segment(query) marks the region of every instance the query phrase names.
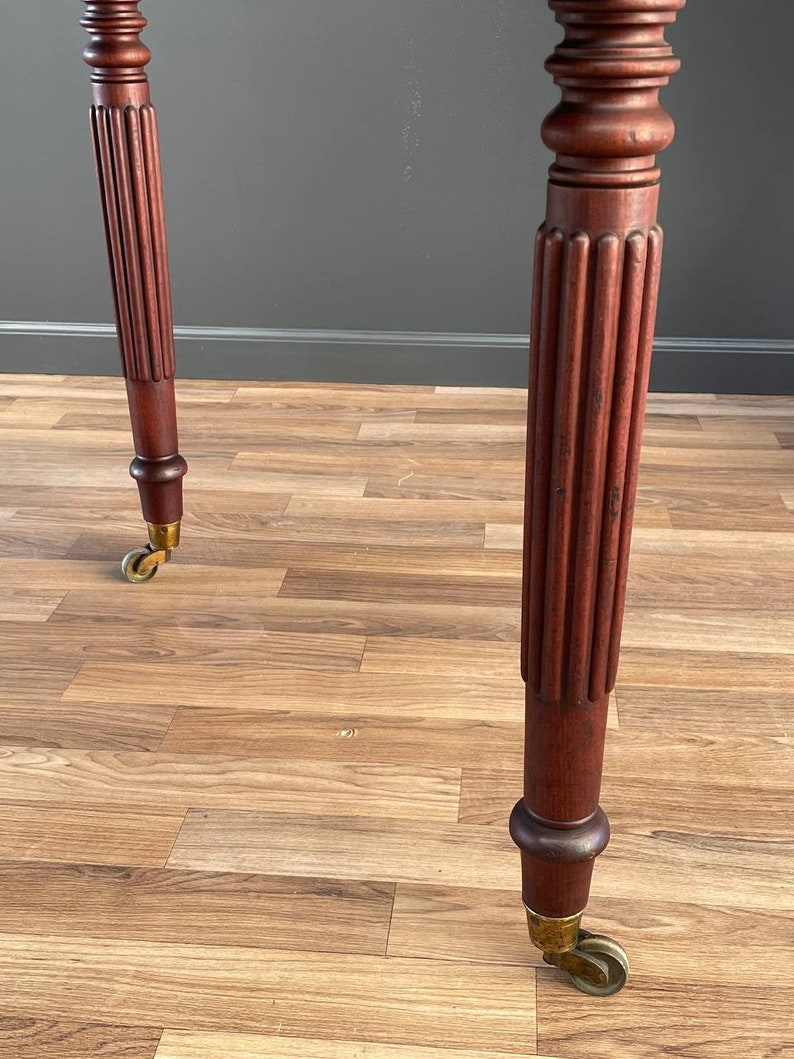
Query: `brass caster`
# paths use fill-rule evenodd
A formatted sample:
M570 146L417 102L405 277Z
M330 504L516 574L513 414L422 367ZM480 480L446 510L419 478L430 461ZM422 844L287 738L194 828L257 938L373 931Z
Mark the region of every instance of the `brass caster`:
M601 997L613 995L621 990L626 984L629 972L629 962L625 950L615 941L609 937L581 931L576 947L563 953L544 953L544 961L568 972L575 987L588 995Z
M134 549L127 553L122 561L121 568L124 575L130 582L139 583L147 581L154 577L160 565L170 560L172 551L180 542L180 522L167 524L148 523L149 543L146 547Z
M127 553L122 560L121 567L123 574L130 582L141 583L149 580L155 576L161 561L165 561L165 552L156 551L149 546L136 548Z
M545 962L569 973L573 983L579 990L593 996L608 996L616 993L626 985L630 966L627 955L619 944L606 936L593 934L580 928L582 912L559 920L542 917L526 906L531 943L543 951L543 958Z

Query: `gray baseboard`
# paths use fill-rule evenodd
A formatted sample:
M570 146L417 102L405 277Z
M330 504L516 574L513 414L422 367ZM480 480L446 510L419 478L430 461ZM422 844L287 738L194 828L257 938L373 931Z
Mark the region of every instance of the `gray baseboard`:
M487 386L526 386L526 335L410 332L180 327L176 328L179 374L189 378ZM660 338L656 339L651 389L664 392L709 392L761 394L794 394L794 340L703 338ZM107 324L55 323L31 321L0 321L0 372L112 375L119 371L114 328Z

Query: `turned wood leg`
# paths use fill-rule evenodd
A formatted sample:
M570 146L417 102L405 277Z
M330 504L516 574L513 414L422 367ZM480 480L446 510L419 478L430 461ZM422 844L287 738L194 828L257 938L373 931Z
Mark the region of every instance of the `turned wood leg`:
M547 960L569 971L579 989L600 995L617 991L625 982L629 964L620 945L580 930L581 913L587 903L594 860L609 841L609 825L599 803L608 698L615 682L660 269L662 234L656 223L659 175L654 156L671 142L674 124L658 102L659 89L678 67L663 32L686 0L548 0L566 36L546 65L562 92L562 101L543 123L543 143L557 154L549 178L546 220L537 236L531 333L523 592L522 674L526 684L525 790L511 817L511 834L521 850L523 893L532 939Z
M149 529L149 546L129 553L121 566L132 581L149 580L178 543L182 510L182 479L188 467L178 451L174 385L175 363L172 313L156 114L151 103L145 66L152 56L139 37L147 22L138 9L138 0L85 0L84 26L91 38L83 57L92 70L93 103L91 121L99 188L103 209L118 336L136 454L129 471L138 484L143 514Z

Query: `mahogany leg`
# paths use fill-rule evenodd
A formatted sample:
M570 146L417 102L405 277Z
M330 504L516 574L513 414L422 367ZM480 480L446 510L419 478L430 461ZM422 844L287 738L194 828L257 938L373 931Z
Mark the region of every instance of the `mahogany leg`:
M580 931L580 920L588 898L594 859L609 842L609 824L599 804L608 699L616 678L634 504L659 281L662 234L656 223L659 175L654 156L672 141L674 126L658 100L659 89L679 67L663 34L686 0L548 0L566 36L546 65L563 94L561 103L544 122L541 136L557 157L550 170L546 218L536 242L531 342L524 553L522 671L526 686L525 790L510 819L511 833L521 852L523 892L532 942L543 951L545 960L570 972L579 989L599 996L615 992L625 984L629 962L617 942Z
M92 70L93 103L91 121L100 194L102 202L118 334L136 455L129 470L138 485L144 519L148 523L149 546L130 552L121 564L125 574L132 581L149 580L178 543L182 510L182 479L188 468L178 449L174 386L175 360L170 285L156 115L150 99L146 66L152 56L139 37L147 22L138 10L139 0L86 0L82 24L91 36L83 57Z

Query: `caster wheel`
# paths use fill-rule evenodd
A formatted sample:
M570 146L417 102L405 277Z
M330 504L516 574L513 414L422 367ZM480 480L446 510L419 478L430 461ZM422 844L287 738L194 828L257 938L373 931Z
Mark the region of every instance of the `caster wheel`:
M121 564L121 570L128 581L135 583L141 583L149 580L154 577L158 569L158 564L154 564L143 570L138 569L143 560L152 554L152 550L148 546L131 550L124 557Z
M598 985L577 974L573 969L569 971L573 984L581 991L593 996L610 996L620 991L628 981L629 963L627 955L623 948L611 938L582 931L575 952L584 954L599 965L603 965L607 973L606 984Z

